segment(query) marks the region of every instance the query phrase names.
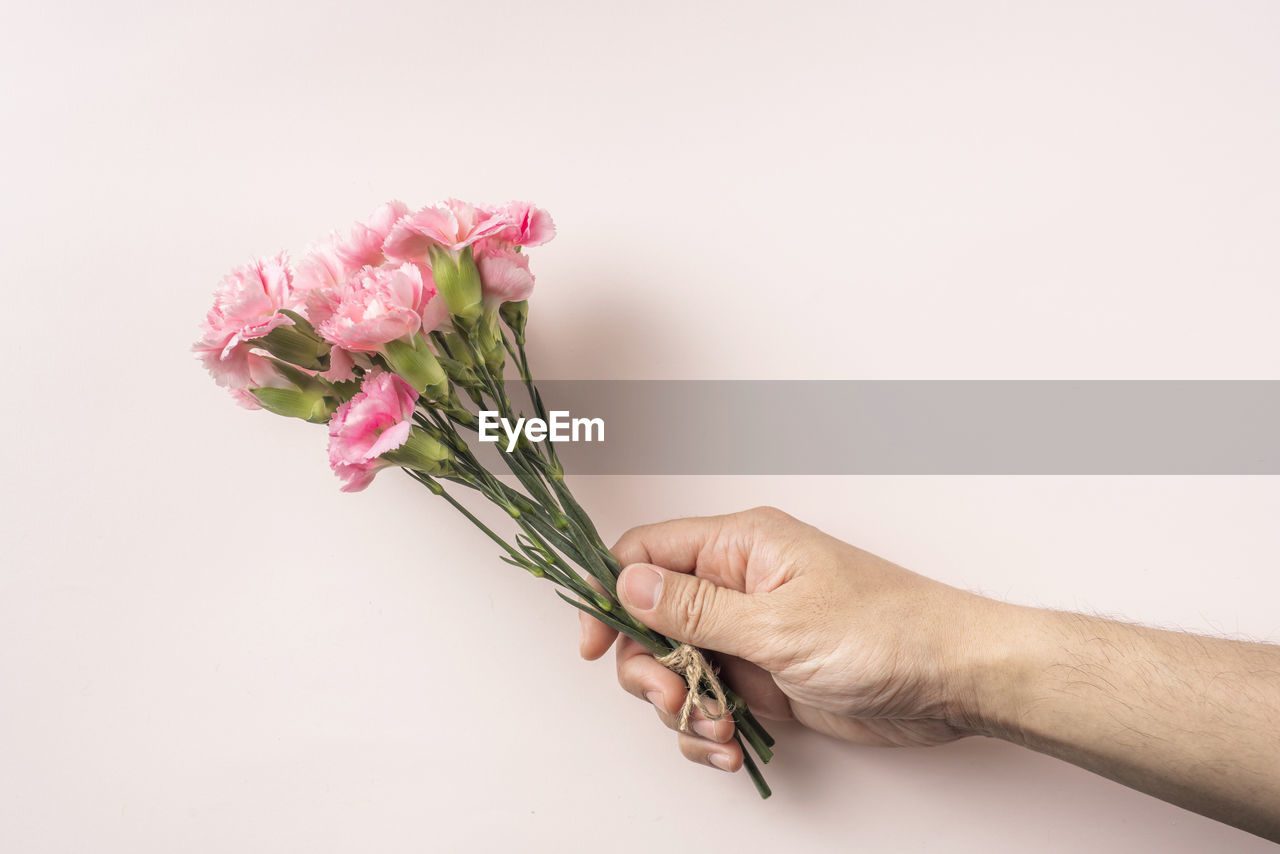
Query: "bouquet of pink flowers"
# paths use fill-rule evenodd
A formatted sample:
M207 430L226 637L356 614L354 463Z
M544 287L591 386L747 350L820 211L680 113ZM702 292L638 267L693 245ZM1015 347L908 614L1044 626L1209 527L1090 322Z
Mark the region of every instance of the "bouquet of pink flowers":
M283 253L234 270L219 285L194 350L215 379L243 406L329 426L328 461L348 492L365 489L380 469L397 466L448 502L501 548L501 560L560 586L559 597L645 646L660 662L684 677L689 688L679 722L684 730L695 707L710 719L733 715L738 743L749 744L763 763L771 759L773 741L737 694L722 683L700 650L659 635L630 616L616 601L616 579L622 569L569 488L553 442L530 442L527 436L494 446L519 488L499 478L482 464L464 438L477 432L480 412L492 412L514 424L521 417L508 393L504 371L510 360L537 417L547 423L548 414L530 372L525 333L533 277L525 248L547 243L556 233L548 213L526 202L493 207L450 200L411 212L402 202L388 202L345 234L334 234L309 250L294 267ZM503 508L518 531L511 541L486 526L444 484L471 491ZM758 766L744 747L745 765L762 798L770 794ZM711 711L701 697L715 697L719 711Z

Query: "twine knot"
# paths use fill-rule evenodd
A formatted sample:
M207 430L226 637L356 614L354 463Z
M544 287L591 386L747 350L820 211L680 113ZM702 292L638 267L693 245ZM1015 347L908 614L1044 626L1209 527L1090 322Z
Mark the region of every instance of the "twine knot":
M692 645L682 643L672 651L655 659L661 664L684 678L689 689L680 711L678 727L681 732L688 732L690 716L695 709L703 714L708 720L719 720L731 714L728 701L714 669L700 650ZM719 705L720 711L712 713L702 697L701 684L705 681L712 696Z

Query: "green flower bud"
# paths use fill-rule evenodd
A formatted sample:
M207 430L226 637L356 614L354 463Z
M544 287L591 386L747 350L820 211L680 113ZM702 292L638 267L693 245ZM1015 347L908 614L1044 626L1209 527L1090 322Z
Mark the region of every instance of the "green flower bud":
M474 414L462 406L455 394L451 399L442 406L442 411L447 415L455 419L464 425L474 429L478 424L478 419Z
M515 339L518 344L523 344L528 314L528 300L504 302L499 309L502 319L511 330Z
M433 424L420 425L415 425L415 429L421 429L430 437L450 449L455 453L462 453L468 451L468 444L456 433L451 433L443 430Z
M295 417L313 423L323 424L328 422L340 403L332 397L324 394L316 387L306 389L262 387L249 390L263 408L273 413L287 417Z
M461 387L467 388L479 386L479 380L471 368L462 362L443 356L438 356L437 358L448 378Z
M470 350L460 334L456 332L450 332L444 335L444 339L449 351L459 363L468 368L474 367L475 363L470 354Z
M449 448L420 428L414 425L406 442L398 448L384 454L383 458L397 465L414 469L428 475L443 475L452 473L453 468L450 464L454 457L453 453Z
M287 363L309 370L323 371L329 368L328 356L332 346L322 339L307 320L295 312L283 309L281 313L293 320L293 325L278 326L265 336L254 340L255 346L260 346L277 358Z
M478 327L475 338L478 351L486 366L493 374L500 375L506 356L506 352L501 331L498 325L497 311L486 314L483 321Z
M468 246L456 255L433 243L429 249L433 278L438 291L453 317L461 321L464 327L479 318L483 310L481 282L472 247Z
M423 336L415 334L411 343L399 339L386 344L383 349L385 359L389 367L412 387L429 400L437 401L447 398L449 392L448 377L442 365Z

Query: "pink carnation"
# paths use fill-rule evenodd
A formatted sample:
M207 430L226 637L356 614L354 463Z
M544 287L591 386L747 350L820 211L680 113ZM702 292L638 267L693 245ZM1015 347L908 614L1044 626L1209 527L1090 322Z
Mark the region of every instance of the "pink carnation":
M314 313L322 317L316 327L321 336L336 346L355 352L376 352L391 341L412 336L420 330L431 331L443 320L443 300L437 300L434 285L424 283L420 269L414 264L406 263L397 266L365 267L343 284L318 290L309 301L322 309Z
M547 212L527 202L510 202L503 209L502 213L511 224L495 236L498 240L520 246L536 246L548 243L556 234L553 220Z
M482 289L486 303L526 300L532 292L535 280L529 269L529 260L527 256L506 248L487 249L478 259L477 264L480 273Z
M355 371L356 363L351 353L340 347L334 346L329 352L330 365L329 369L320 373L321 377L330 382L340 382L352 380L356 377Z
M249 356L253 346L250 342L266 335L278 326L294 324L279 310L300 308L300 300L294 289L286 258L283 253L277 256L257 260L233 271L221 281L215 293L214 304L207 314L200 339L193 348L219 385L242 389L251 382Z
M346 239L337 243L335 247L335 253L350 270L354 271L366 266L377 266L387 260L381 249L395 224L403 217L409 214L408 206L396 199L382 205L364 222L357 222Z
M336 241L331 237L312 246L298 263L295 284L298 290L308 295L322 288L342 283L353 271L348 270L336 250Z
M366 221L354 223L347 235L335 233L311 248L298 265L297 286L300 290L309 291L328 286L340 284L363 267L381 265L387 260L382 251L382 246L397 221L409 213L408 207L402 202L394 200L381 205Z
M361 389L352 399L338 408L329 423L329 459L332 470L344 481L342 491L351 492L365 489L379 470L392 464L379 457L403 445L410 436L417 393L403 380L393 373L375 371L365 376Z
M453 199L428 206L399 220L392 229L383 247L384 252L389 259L400 261L425 261L431 245L438 245L452 252L458 252L474 243L508 228L512 224L505 211L486 209Z

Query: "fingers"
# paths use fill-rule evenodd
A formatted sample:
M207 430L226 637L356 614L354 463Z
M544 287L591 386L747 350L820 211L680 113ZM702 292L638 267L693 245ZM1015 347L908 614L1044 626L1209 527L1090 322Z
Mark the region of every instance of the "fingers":
M618 636L618 631L602 623L584 612L579 612L580 630L580 656L586 660L596 660L605 654Z
M737 742L731 741L725 744L718 744L688 734L679 734L678 744L682 754L689 760L728 772L735 772L741 768L743 763L742 749Z
M659 718L670 730L687 735L694 735L711 742L723 744L729 742L733 737L735 725L731 716L727 715L718 718L708 717L695 708L689 717L689 728L686 732L679 729L680 710L686 691L682 691L676 712L672 713L660 708L656 709ZM721 710L717 701L709 697L704 697L704 704L712 716L720 714Z
M746 589L748 568L751 564L757 510L723 516L687 518L633 528L622 536L612 550L623 567L634 563L652 563L676 572L697 574L718 584L740 590Z
M632 528L619 539L612 550L622 567L634 563L652 563L677 572L693 572L718 584L741 591L750 590L769 582L769 575L780 568L776 552L778 543L813 530L776 508L758 507L750 510L719 516L684 518Z
M794 716L787 696L778 685L772 674L745 660L731 655L722 654L717 656L720 677L726 683L733 686L735 691L746 701L755 716L771 720L789 720Z
M612 550L622 566L639 562L660 564L675 571L690 572L697 566L699 553L721 533L725 517L693 517L636 527L626 532L618 541Z
M623 638L618 647L617 666L619 683L627 692L652 704L665 724L679 732L679 717L687 692L687 685L684 679L662 665L640 644L629 638ZM689 721L692 731L712 741L724 742L732 738L734 727L731 716L713 720L695 709ZM704 705L713 716L722 710L713 698L705 698Z
M595 660L601 657L613 643L618 634L616 630L606 625L585 612L579 611L578 615L580 624L580 656L587 660ZM604 592L604 588L596 579L588 577L588 582L599 592Z
M628 566L619 577L618 588L619 599L628 612L651 628L670 638L700 647L721 651L765 665L757 656L769 638L769 613L764 599L727 587L719 586L706 578L668 570L651 564L640 563Z
M624 636L619 640L617 650L617 673L619 684L630 694L651 703L663 713L674 715L682 705L687 686L683 679L657 662L642 645L633 639Z

